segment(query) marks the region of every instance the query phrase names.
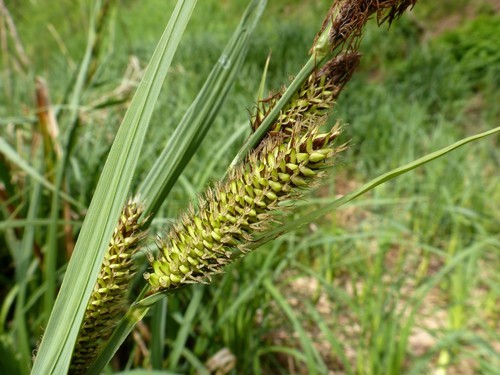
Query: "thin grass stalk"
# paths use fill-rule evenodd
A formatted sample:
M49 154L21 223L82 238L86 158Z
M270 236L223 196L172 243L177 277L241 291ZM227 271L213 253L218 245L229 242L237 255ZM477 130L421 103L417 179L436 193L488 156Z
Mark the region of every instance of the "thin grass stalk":
M58 190L55 186L51 183L40 173L36 169L23 159L17 152L4 138L0 138L0 152L4 158L10 162L29 176L29 177L38 182L46 189L53 193L58 194L61 199L68 202L74 207L79 210L84 210L87 208L63 191Z
M99 65L102 47L104 27L108 23L109 15L116 4L116 0L95 0L93 6L91 14L89 18L89 30L93 30L92 38L88 38L85 53L89 59L82 65L85 59L83 59L78 70L67 86L61 102L64 103L71 102L75 91L75 87L81 83L81 92L91 85L92 79L97 71ZM57 119L62 123L62 118L65 113L59 110L56 114ZM64 54L65 47L59 41L60 38L56 38ZM85 67L85 72L82 78L81 74L82 66ZM70 116L70 124L72 119L76 121L78 117ZM76 124L71 125L75 126Z
M450 307L447 312L447 328L451 333L455 333L466 330L466 312L464 308L464 303L467 299L468 289L474 282L467 271L468 266L464 261L456 266L453 272L448 275L446 282L446 288L448 289L450 298ZM446 347L441 350L438 357L436 374L446 374L449 366L456 361L457 351L453 348ZM446 251L447 255L447 261L450 262L461 250L459 247L458 240L461 227L458 221L455 221L452 230ZM478 260L471 256L468 262L474 262ZM447 204L452 205L448 198ZM463 195L461 200L465 200Z
M4 2L4 0L0 0L0 12L11 35L12 40L13 40L16 53L16 57L23 72L26 73L28 72L31 65L20 38L17 32L17 29L14 22L12 17L7 7Z
M95 31L96 37L93 42L91 53L92 58L89 64L86 77L85 84L87 86L91 83L94 76L99 66L100 58L104 36L104 27L108 24L109 15L113 9L116 5L116 0L102 0L102 5L101 5L95 20Z
M151 329L154 334L151 340L151 364L153 369L161 370L163 366L164 352L165 341L166 335L166 325L168 305L168 299L163 299L156 304L153 308L152 315L152 320Z
M27 278L29 274L28 270L30 262L33 258L33 250L35 242L35 228L31 221L37 217L40 209L41 199L41 183L32 180L31 193L29 203L30 201L27 217L27 224L25 227L21 244L17 257L15 257L16 275L16 283L18 287L15 309L15 320L16 342L20 357L20 363L26 365L22 367L22 373L26 375L29 371L29 364L31 360L31 352L32 348L30 343L27 316L26 295L28 285ZM40 158L38 163L39 169L43 168L43 163Z
M35 77L36 98L37 108L37 114L40 131L43 140L45 167L48 176L47 178L53 183L55 179L55 169L56 163L60 160L62 155L61 146L59 140L59 128L55 114L51 104L50 96L47 84L42 77ZM74 246L72 227L69 223L64 226L65 238L65 243L66 253L69 259ZM69 221L71 217L71 208L68 202L62 202L63 208L63 217ZM66 185L61 191L67 191Z
M202 305L202 300L204 289L197 286L194 290L187 307L177 336L172 346L171 352L169 355L169 369L174 371L177 366L182 354L185 350L186 344L193 326L193 322L197 319L199 310Z
M69 126L65 140L62 158L57 164L55 183L56 191L52 194L50 215L51 223L48 228L47 245L47 252L45 256L44 273L44 279L46 283L46 288L44 296L44 308L43 310L44 320L48 320L56 297L56 271L58 247L58 222L60 209L59 194L62 189L66 171L70 158L70 152L73 146L76 129L81 96L91 57L92 48L95 38L94 18L92 15L88 34L88 38L85 53L81 63L76 82L72 94L70 102L70 110L67 122ZM100 1L97 1L96 9L100 5Z
M274 286L269 278L266 278L263 282L263 286L280 308L293 326L293 330L297 333L300 344L302 347L305 358L304 365L306 366L308 374L323 374L328 372L326 365L323 361L312 341L308 336L305 329L301 324L297 316L283 294Z

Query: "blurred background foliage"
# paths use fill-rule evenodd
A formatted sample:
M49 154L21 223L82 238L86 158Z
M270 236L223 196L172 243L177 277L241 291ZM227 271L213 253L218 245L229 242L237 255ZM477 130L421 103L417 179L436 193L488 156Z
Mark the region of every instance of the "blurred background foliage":
M499 296L500 150L496 136L468 146L425 167L383 185L370 194L310 225L278 240L231 267L211 285L188 288L168 300L165 349L162 361L152 360L148 345L153 332L149 316L133 333L112 364L115 369L161 368L180 373L322 373L395 374L403 373L494 374L499 366ZM469 135L497 126L500 113L500 2L492 0L420 1L413 11L388 28L372 24L366 29L361 49L363 62L338 102L334 117L347 124L343 139L351 144L326 185L320 188L310 201L299 203L306 212L388 170ZM310 45L331 2L326 0L302 1L270 1L256 33L243 69L213 129L185 171L152 226L157 233L211 181L222 175L249 131L248 120L254 104L266 58L271 53L267 89L277 91L305 63ZM28 61L23 64L3 22L0 64L0 133L26 161L32 160L32 131L36 122L35 75L45 78L55 110L65 109L68 89L84 50L91 4L87 1L10 0L6 1ZM153 0L144 1L122 0L112 10L102 33L103 43L95 77L82 96L77 146L72 154L67 192L87 207L115 133L131 96L175 5L173 1ZM241 1L200 0L177 54L154 115L142 163L145 175L218 58L246 5ZM8 221L26 217L29 205L22 187L23 175L0 157L2 189L0 241L2 318L0 365L12 348L9 335L14 317L9 311L8 295L13 288L13 264L5 237L23 232L22 223L12 232ZM37 294L43 282L40 274L30 281L30 345L33 349L44 328L37 325ZM71 213L73 237L77 235L84 211ZM45 227L41 223L34 234L36 243L44 243ZM63 272L68 257L61 253L57 264ZM40 210L40 219L48 210L48 201Z

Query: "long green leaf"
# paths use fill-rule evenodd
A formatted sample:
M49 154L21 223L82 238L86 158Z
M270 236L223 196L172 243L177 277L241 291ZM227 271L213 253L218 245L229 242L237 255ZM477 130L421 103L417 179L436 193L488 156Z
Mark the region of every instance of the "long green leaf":
M188 307L183 318L180 329L178 332L177 337L172 347L169 364L170 370L174 370L176 367L180 358L184 348L190 332L192 331L193 326L193 322L196 317L196 314L201 302L204 290L202 286L198 285L194 290Z
M181 173L204 138L239 72L247 51L251 35L265 7L267 0L253 0L247 8L239 25L194 101L182 119L164 150L139 188L139 193L145 200L147 204L145 215L153 213L150 217L150 221L165 199Z
M24 228L28 226L43 227L47 227L50 223L50 219L46 218L35 218L30 220L28 219L17 219L0 221L0 230L3 230L15 228ZM75 220L65 220L61 219L56 222L60 226L69 224L77 228L81 223Z
M46 250L43 271L46 286L44 296L44 306L42 318L45 323L49 315L55 300L57 281L55 276L56 272L58 252L58 235L59 227L57 224L60 212L59 192L62 190L66 169L69 162L75 133L77 129L80 104L86 78L92 56L93 46L97 37L95 27L95 17L102 4L100 0L96 0L92 14L91 14L86 47L71 94L70 101L70 109L67 113L67 119L68 128L64 143L64 152L62 158L58 163L56 170L56 178L55 182L56 192L52 196L51 202L50 221L47 238L45 246Z
M31 347L27 328L26 303L28 268L33 256L33 247L35 240L35 226L29 223L25 228L20 249L16 253L15 259L16 277L16 283L19 288L18 294L16 299L15 320L14 320L17 336L17 348L20 354L21 363L29 364L31 355ZM42 199L41 198L42 193L41 184L37 181L33 181L32 185L27 218L28 223L38 215ZM23 374L29 374L29 365L23 368ZM42 169L41 157L37 162L39 169ZM39 158L41 153L37 153Z
M469 143L500 132L500 127L492 129L466 138L459 141L402 166L383 174L360 187L354 191L306 215L301 216L299 219L288 222L270 231L261 237L256 243L255 248L275 238L300 226L311 222L317 218L347 203L365 193L386 182L443 156Z
M167 317L168 299L164 298L155 305L152 310L153 315L152 320L151 329L153 333L151 340L151 364L154 369L162 369L164 348L165 344L166 322Z
M309 374L327 373L327 368L317 350L314 346L311 339L308 336L299 319L285 298L273 284L270 279L265 279L263 285L273 298L273 299L292 324L294 330L297 334L301 345L305 355L305 362Z
M109 154L76 245L46 330L33 368L32 374L65 374L68 369L74 345L88 300L110 238L123 204L127 196L153 109L174 54L197 0L179 0L167 27L155 51L148 67L121 125Z

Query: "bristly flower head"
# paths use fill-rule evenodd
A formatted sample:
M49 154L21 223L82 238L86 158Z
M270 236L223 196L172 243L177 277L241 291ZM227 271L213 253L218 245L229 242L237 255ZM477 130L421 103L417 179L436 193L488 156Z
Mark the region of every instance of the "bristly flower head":
M324 66L310 75L308 79L282 110L280 115L269 131L270 134L282 131L290 131L295 123L304 122L314 123L318 121L322 122L324 116L328 115L345 85L351 78L354 71L358 66L361 55L356 52L348 52L350 53L341 54L327 62ZM256 113L252 121L252 128L255 130L259 127L263 120L272 110L281 97L284 92L280 92L266 99L259 102Z
M142 240L146 237L146 233L142 228L143 219L141 218L144 208L137 197L128 201L123 209L104 258L95 286L85 312L85 316L77 340L70 368L70 372L74 374L84 373L98 354L100 345L105 342L128 308L128 294L131 280L135 273L135 269L132 259L133 254L137 251Z
M335 155L346 147L334 147L334 142L340 133L338 124L326 132L320 132L320 126L325 123L327 113L338 94L338 84L343 84L345 77L350 75L357 64L358 56L354 55L342 60L336 59L321 69L313 73L279 117L272 128L254 151L250 153L246 160L230 172L227 178L210 189L199 199L197 211L192 206L175 223L166 237L158 240L159 254L156 259L150 254L151 271L143 275L152 288L152 292L171 290L188 283L207 282L212 274L220 272L223 267L254 248L259 236L265 233L276 221L278 213L291 206L284 203L301 197L307 189L315 185L323 175L323 170L332 164ZM258 127L260 119L266 115L277 98L272 97L266 107L260 108L254 119L254 128ZM338 73L339 66L343 66L342 74Z

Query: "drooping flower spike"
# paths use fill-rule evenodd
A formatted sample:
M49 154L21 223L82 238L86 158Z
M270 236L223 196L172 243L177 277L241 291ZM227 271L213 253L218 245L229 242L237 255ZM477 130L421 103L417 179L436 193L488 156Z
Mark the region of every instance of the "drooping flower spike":
M277 214L290 207L289 203L303 196L307 189L317 184L324 174L324 169L332 165L334 158L345 146L334 147L334 143L340 132L340 126L336 125L326 132L321 132L320 127L324 124L342 85L347 81L358 62L358 54L337 58L313 73L303 86L282 111L276 122L257 148L250 153L245 161L232 170L225 179L206 191L199 200L197 209L191 207L175 222L165 238L158 239L159 255L155 258L149 254L152 271L144 274L153 292L171 290L188 283L207 282L213 274L221 271L223 267L253 249L258 237L266 232L276 222ZM255 129L279 98L274 96L258 109L253 125Z

